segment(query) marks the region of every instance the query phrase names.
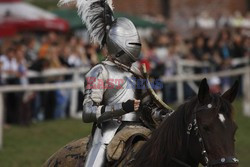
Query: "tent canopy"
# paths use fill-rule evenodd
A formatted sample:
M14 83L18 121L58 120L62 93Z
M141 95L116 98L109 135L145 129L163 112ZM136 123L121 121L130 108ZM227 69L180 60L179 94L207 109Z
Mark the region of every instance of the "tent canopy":
M85 26L82 22L80 18L77 14L77 11L76 10L68 9L54 9L56 10L52 10L52 14L53 13L59 17L60 17L68 21L69 24L71 29L76 29L85 28Z
M65 9L60 9L52 10L53 13L62 18L68 21L72 30L73 29L85 28L85 26L82 22L78 15L77 16L77 11L74 9L67 9L63 8ZM165 27L165 25L161 23L157 22L150 21L145 19L127 14L123 13L122 13L117 12L114 14L116 18L119 17L125 17L129 19L134 23L136 27L145 28L151 28L160 29Z
M5 34L9 35L9 33L7 33L8 29L12 31L12 32L16 32L26 30L50 30L63 31L67 31L69 28L68 22L60 18L54 14L27 3L19 1L20 0L0 0L0 36L4 36Z

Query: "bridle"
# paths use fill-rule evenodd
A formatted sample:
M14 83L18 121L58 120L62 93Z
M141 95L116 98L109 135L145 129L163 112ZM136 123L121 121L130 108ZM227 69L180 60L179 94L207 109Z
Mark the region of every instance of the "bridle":
M189 143L189 140L191 132L192 130L194 133L196 137L197 135L198 141L202 151L201 152L201 156L202 154L205 164L205 166L203 167L212 167L218 165L234 164L238 164L239 162L239 160L235 157L233 156L223 157L219 159L214 160L210 160L208 157L208 155L207 151L205 147L204 141L197 123L197 111L192 113L192 118L190 123L188 124L186 134L187 132L187 147ZM192 167L186 163L181 161L181 160L174 158L172 158L172 160L181 165L187 167ZM213 106L210 104L208 104L208 108L210 108Z

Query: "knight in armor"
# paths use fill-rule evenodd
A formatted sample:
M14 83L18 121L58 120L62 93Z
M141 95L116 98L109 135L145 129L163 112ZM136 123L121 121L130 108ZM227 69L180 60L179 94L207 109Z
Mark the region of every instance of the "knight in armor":
M130 85L136 85L134 78L138 76L126 69L133 69L133 63L139 59L141 48L141 42L136 28L130 20L126 18L114 18L112 10L113 8L111 0L75 0L79 15L85 23L90 34L91 39L107 49L108 53L106 60L95 66L89 71L85 77L85 84L82 119L86 123L94 123L91 143L90 143L88 155L85 163L85 167L100 167L104 166L106 159L106 147L118 131L127 124L141 124L139 117L140 110L138 111L141 102L136 88ZM64 4L74 0L61 0L60 3Z

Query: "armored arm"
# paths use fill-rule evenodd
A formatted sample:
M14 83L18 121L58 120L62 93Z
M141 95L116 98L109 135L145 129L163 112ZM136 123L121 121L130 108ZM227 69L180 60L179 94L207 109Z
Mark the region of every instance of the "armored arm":
M126 102L122 103L118 103L114 105L103 106L101 111L102 115L99 117L97 122L100 123L101 123L112 118L117 118L121 116L130 112L134 111L134 100L129 100Z
M98 122L99 123L113 118L117 118L127 113L134 111L134 100L128 100L127 102L123 103L119 103L112 105L101 105L102 101L103 101L103 97L105 90L105 81L107 80L108 76L108 72L102 64L96 66L86 75L85 84L84 98L83 105L83 114L82 116L83 122L89 123L92 122Z
M104 79L107 78L107 72L104 67L104 66L100 64L91 69L88 73L85 78L85 87L84 94L83 109L82 118L83 122L88 123L92 122L96 122L97 118L101 115L101 110L102 106L99 104L102 102L104 90Z

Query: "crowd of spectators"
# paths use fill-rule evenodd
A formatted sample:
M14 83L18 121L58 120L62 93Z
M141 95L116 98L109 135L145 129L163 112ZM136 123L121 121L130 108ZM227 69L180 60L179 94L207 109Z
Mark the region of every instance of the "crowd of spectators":
M151 69L151 74L156 78L163 76L172 76L178 74L178 70L177 65L180 60L188 60L208 63L208 65L200 68L191 66L184 67L184 71L181 72L186 74L191 73L201 73L216 72L222 70L230 70L247 64L247 62L240 64L235 63L234 59L245 58L250 58L250 39L243 29L224 28L217 32L219 33L215 36L209 36L204 29L193 34L191 38L185 39L179 34L174 32L161 33L155 32L152 37L152 40L144 43L142 53L143 54L141 62L148 64L147 66ZM228 77L222 78L215 77L209 81L214 92L217 92L227 90L231 84L232 80ZM169 83L164 85L163 92L163 99L167 102L176 102L176 83ZM185 83L185 98L191 97L194 93Z
M237 28L250 28L250 13L243 14L239 11L235 11L234 13L222 12L219 16L218 14L210 13L208 11L204 11L200 13L195 17L190 18L192 19L188 19L188 24L190 28L197 27L199 27L207 29L222 28L226 26Z
M16 85L14 84L26 85L36 83L53 83L64 82L73 78L71 76L40 78L27 78L27 71L31 70L39 72L49 69L63 69L85 67L89 68L101 61L105 59L105 50L101 50L99 46L90 44L87 39L73 35L58 34L53 32L42 34L19 35L15 37L2 39L0 42L0 85ZM212 66L200 68L185 68L186 73L214 72L215 71L236 68L232 62L232 58L241 58L250 56L250 40L249 36L245 35L241 29L230 29L226 28L220 30L217 36L208 36L205 31L201 31L193 35L192 38L184 39L179 33L168 31L169 32L153 31L151 35L142 39L143 46L140 59L139 64L145 63L153 78L160 78L163 76L172 76L177 74L177 65L178 61L183 59L196 61L209 62ZM33 121L48 119L64 118L68 115L70 99L70 91L56 90L57 91L39 92L32 92L10 93L5 94L5 115L7 123L16 123L25 125L29 125ZM176 83L164 84L163 91L163 99L168 102L175 102L176 98ZM213 91L218 91L230 84L230 78L224 78L220 79L216 78L211 83L216 85ZM189 98L194 92L185 84L185 96Z
M71 76L60 76L44 78L28 78L27 75L29 70L39 72L50 69L65 69L83 67L89 68L104 59L98 46L87 43L82 39L75 36L58 34L53 32L49 32L51 33L40 35L37 34L16 36L17 37L3 39L1 42L0 71L0 81L1 85L20 85L27 86L28 84L43 83L55 83L64 82L71 79ZM63 118L67 115L66 111L69 103L70 91L57 90L56 91L38 92L6 93L4 98L5 100L5 107L6 121L9 123L17 123L27 125L31 123L32 118L35 120Z

